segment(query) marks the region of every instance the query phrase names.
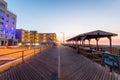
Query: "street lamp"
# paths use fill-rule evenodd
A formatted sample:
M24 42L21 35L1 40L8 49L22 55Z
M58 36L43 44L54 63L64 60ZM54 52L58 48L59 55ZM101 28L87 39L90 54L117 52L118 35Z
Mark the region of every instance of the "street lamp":
M65 33L64 32L60 32L63 34L63 43L64 45Z

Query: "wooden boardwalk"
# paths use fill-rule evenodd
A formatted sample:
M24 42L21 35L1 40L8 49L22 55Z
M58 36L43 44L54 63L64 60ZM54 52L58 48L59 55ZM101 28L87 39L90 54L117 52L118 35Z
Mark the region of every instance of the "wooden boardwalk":
M35 57L30 60L29 60L22 64L4 73L0 75L0 80L54 80L54 78L57 78L57 71L58 67L57 69L58 66L57 61L58 63L58 58L56 57L58 57L56 53L57 53L57 49L55 47L54 49L50 49L46 51L43 53L36 55ZM50 53L50 52L54 52L55 53Z
M37 55L33 58L18 66L0 75L0 80L119 80L115 76L114 74L110 74L106 69L92 61L76 53L77 52L72 49L67 47L59 46L61 47L56 47L49 49L46 51L42 53Z
M71 49L66 47L65 49L65 47L60 50L61 52L60 56L61 54L61 80L118 80L117 77L116 78L114 74L109 74L111 73L100 65L88 59L81 55L76 53L76 51L72 50Z

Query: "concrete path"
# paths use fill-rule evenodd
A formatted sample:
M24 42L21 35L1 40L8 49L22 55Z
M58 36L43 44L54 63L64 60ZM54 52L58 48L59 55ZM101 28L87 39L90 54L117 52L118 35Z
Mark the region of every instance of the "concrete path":
M44 52L37 55L33 58L18 66L0 75L0 80L118 80L115 76L114 74L109 73L106 69L92 61L84 57L79 54L76 53L76 51L70 48L62 46L58 46L60 47L54 47Z

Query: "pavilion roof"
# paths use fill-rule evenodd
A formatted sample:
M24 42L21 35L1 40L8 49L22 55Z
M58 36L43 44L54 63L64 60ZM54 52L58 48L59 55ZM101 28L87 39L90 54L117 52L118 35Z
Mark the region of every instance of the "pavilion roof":
M74 37L67 40L67 41L78 40L88 39L101 38L115 36L117 36L117 34L113 33L100 30L96 30L96 31L87 32L87 33L80 34Z

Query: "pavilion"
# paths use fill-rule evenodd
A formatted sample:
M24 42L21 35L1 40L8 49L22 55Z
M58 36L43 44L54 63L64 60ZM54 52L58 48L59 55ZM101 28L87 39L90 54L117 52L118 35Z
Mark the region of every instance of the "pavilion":
M89 45L90 47L90 43L91 39L95 39L96 41L96 48L99 49L99 45L98 45L100 37L101 38L108 38L109 40L110 48L110 52L112 52L112 38L110 37L117 36L117 34L113 33L100 30L96 30L96 31L89 32L81 34L78 35L67 40L67 42L71 41L75 41L76 42L80 41L80 45L82 45L83 46L85 42L85 40L88 40L89 41Z

